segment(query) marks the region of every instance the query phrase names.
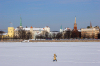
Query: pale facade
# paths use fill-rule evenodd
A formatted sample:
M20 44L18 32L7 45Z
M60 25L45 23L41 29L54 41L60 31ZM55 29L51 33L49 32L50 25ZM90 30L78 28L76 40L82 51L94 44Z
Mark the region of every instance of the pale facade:
M14 36L14 27L8 27L8 37L13 38Z
M60 32L63 32L63 29L60 29Z
M49 34L50 32L50 27L46 26L45 28L44 26L44 30L48 32Z
M36 35L40 35L43 34L44 31L48 32L49 33L50 33L50 29L47 25L45 28L37 28L30 26L32 27L25 28L21 28L27 32L31 32L32 36L32 39L35 39ZM15 36L18 36L18 32L19 28L15 28Z
M62 26L61 24L60 31L61 32L63 32Z
M19 36L18 30L23 29L23 28L24 27L20 26L14 29L14 36Z
M87 28L85 29L81 29L81 35L82 39L83 37L90 38L98 38L99 29L97 28Z

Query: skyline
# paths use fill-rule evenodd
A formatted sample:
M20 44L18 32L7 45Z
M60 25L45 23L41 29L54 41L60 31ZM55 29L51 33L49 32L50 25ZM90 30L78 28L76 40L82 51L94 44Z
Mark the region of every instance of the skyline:
M6 29L10 26L10 22L12 23L14 28L18 27L19 25L20 27L20 15L21 13L22 22L22 26L24 27L28 26L26 27L32 27L30 26L37 27L42 27L49 26L51 29L51 31L59 31L61 26L61 24L63 29L68 27L73 29L75 20L75 16L76 16L76 20L77 26L78 29L83 28L85 28L90 25L90 20L92 24L92 26L97 26L97 24L100 28L100 1L98 0L70 0L71 1L67 0L58 0L60 1L54 0L47 0L49 1L45 0L8 0L10 1L4 0L6 1L0 0L0 29Z

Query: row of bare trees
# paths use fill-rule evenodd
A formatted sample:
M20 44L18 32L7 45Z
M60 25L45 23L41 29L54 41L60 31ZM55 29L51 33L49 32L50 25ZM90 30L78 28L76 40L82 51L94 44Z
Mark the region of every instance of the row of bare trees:
M56 33L58 34L53 33L52 35L47 32L46 31L45 35L37 35L35 39L45 39L49 40L54 39L61 39L62 35L62 33Z
M32 39L32 33L30 31L26 31L22 29L19 29L18 31L18 35L14 35L14 39Z
M95 38L93 33L93 36L92 34L90 38L90 36L86 36L86 33L84 33L81 37L81 32L80 32L76 30L74 31L75 30L72 31L68 30L63 32L60 33L60 32L56 34L55 33L51 34L50 34L47 32L43 33L45 34L37 35L35 39L58 39L56 40L62 39L66 39L75 38L79 38L83 37L84 38L89 38L87 39L91 38ZM19 29L18 31L18 35L14 35L13 39L24 39L22 40L27 39L32 39L32 33L30 31L26 31L22 29ZM98 39L100 39L100 32L98 35ZM2 34L2 33L1 32L1 34ZM2 37L1 36L1 38L2 38Z
M47 33L49 32L45 33L45 35L38 35L37 34L36 39L55 39L59 40L60 39L64 39L77 38L81 38L81 32L76 31L72 31L68 30L69 31L61 32L57 33L56 35L55 33L51 34Z

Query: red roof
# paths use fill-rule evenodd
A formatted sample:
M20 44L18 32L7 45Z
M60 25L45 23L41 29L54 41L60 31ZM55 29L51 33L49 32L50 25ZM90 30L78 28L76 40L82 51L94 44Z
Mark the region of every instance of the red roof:
M29 28L34 28L32 26Z

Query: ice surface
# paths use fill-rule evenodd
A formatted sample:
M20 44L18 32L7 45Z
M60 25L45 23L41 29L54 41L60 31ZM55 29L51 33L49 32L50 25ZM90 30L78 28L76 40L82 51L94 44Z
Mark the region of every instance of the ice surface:
M36 42L32 43L28 42L24 43L18 42L17 43L11 42L12 43L6 42L8 43L4 42L6 43L0 43L0 66L100 66L100 42ZM57 62L53 62L53 56L54 52L57 56Z

